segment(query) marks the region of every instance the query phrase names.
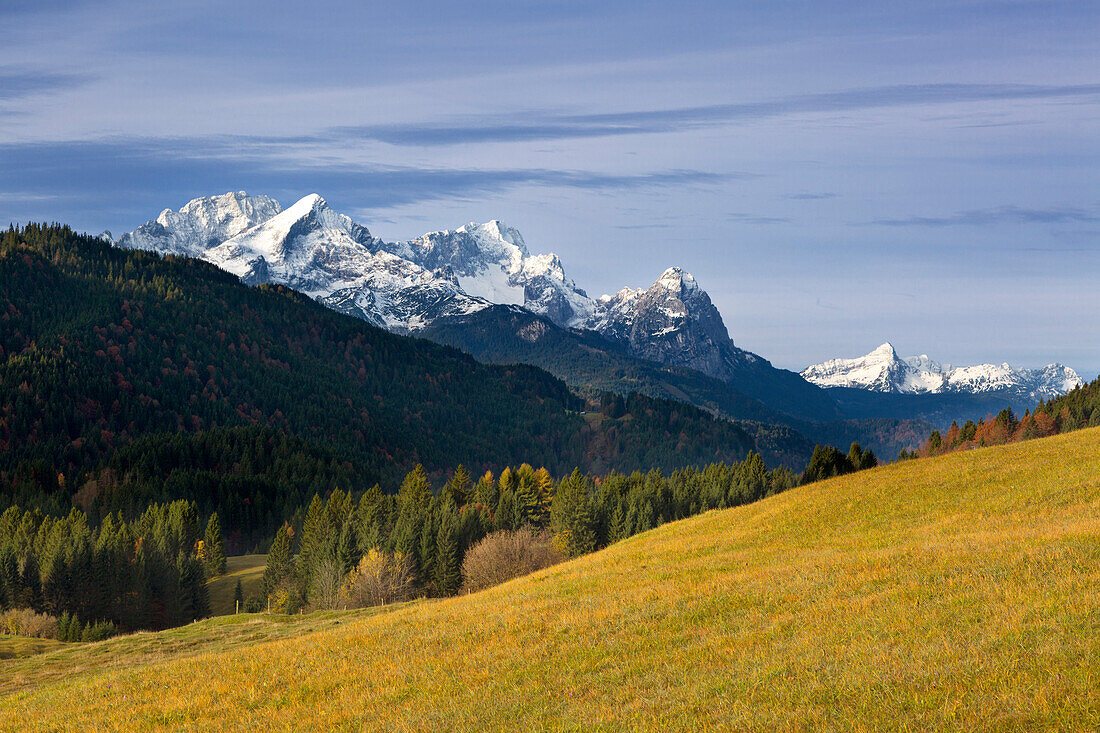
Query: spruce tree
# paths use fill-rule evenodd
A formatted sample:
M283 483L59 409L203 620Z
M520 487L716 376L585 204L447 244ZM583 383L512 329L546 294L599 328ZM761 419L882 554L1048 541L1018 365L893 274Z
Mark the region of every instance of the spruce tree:
M376 483L361 496L353 518L358 544L358 554L362 556L367 554L371 549L382 549L385 541L386 503L380 486Z
M319 495L314 494L309 506L302 528L299 550L300 573L307 585L315 565L320 559L324 553L324 545L327 538L327 530L326 507Z
M591 480L576 468L570 476L562 480L556 493L552 508L551 523L557 545L567 555L573 557L595 550L595 520L593 508Z
M444 487L444 493L449 494L456 507L462 507L469 501L471 490L471 480L467 471L463 465L459 464L455 470L454 474Z
M515 519L513 523L515 528L528 524L538 526L541 518L541 511L537 489L533 484L533 480L529 481L527 476L518 482L515 494Z
M238 579L235 586L234 592L235 612L240 610L244 603L242 580Z
M267 562L262 581L262 591L265 596L270 595L283 579L291 573L293 560L291 542L293 531L288 524L284 524L278 531L269 551Z
M431 570L431 566L422 564L426 554L421 547L426 525L430 524L432 492L422 466L418 465L405 478L398 493L398 514L390 541L390 549L411 559L415 566L415 571L422 580ZM429 526L428 537L434 538Z
M219 518L217 512L213 512L207 523L204 536L204 570L208 578L224 574L226 570L227 561Z
M455 521L454 514L448 510L441 515L439 528L437 535L435 559L436 570L435 579L439 595L454 595L461 584L461 575L459 550L455 534Z
M626 532L626 521L622 503L616 503L614 512L613 512L608 530L608 542L614 543L628 536Z

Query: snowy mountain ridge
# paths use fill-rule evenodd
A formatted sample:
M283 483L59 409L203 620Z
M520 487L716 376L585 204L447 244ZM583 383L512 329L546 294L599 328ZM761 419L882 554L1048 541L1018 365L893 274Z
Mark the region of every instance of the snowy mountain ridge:
M166 208L157 218L118 238L117 246L202 258L240 277L245 284L278 283L301 291L330 307L398 333L417 333L438 320L473 314L495 305L519 306L564 328L593 330L625 346L633 356L665 364L691 368L774 399L789 398L784 409L798 411L812 396L812 388L794 374L773 368L765 359L736 347L716 307L692 275L678 267L667 268L649 288L627 288L593 299L568 276L560 259L554 253L532 254L519 231L496 220L430 232L410 241L386 242L372 235L366 227L333 210L321 196L312 193L285 209L273 198L237 192L194 199L175 212ZM1038 400L1062 394L1081 382L1076 372L1056 363L1040 370L1015 370L1006 364L952 368L923 356L902 360L888 342L864 357L833 360L806 368L800 376L814 385L919 394L1009 392Z
M1083 382L1075 370L1060 364L1051 364L1039 369L1015 369L1007 363L955 367L949 364L941 364L924 355L902 359L888 341L863 357L834 359L805 368L801 374L806 380L823 387L848 387L887 393L923 394L1012 392L1036 401L1049 399L1064 394Z
M321 196L312 193L286 209L269 197L232 192L193 200L176 212L166 209L157 218L118 238L117 246L199 257L239 276L246 284L281 283L305 293L331 307L401 334L419 331L438 319L470 314L497 304L520 306L566 328L591 329L625 342L637 356L664 363L691 367L720 378L729 378L739 365L767 362L734 346L720 315L692 275L676 267L668 268L649 289L626 289L593 300L568 277L557 254L531 254L520 232L496 220L427 233L413 240L389 243L374 237L367 228L332 210Z

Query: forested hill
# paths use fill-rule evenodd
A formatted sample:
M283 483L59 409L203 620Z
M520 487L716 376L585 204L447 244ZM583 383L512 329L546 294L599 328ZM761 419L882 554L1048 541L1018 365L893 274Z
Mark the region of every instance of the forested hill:
M664 468L744 458L753 442L743 429L682 404L634 396L618 412L581 415L584 405L560 380L529 366L484 366L454 349L394 335L328 309L295 292L277 286L245 287L233 276L201 261L119 249L61 226L31 225L0 234L0 503L48 504L62 511L74 500L88 507L135 475L149 476L156 486L132 487L160 500L193 490L194 477L166 483L167 469L189 472L189 456L203 456L203 480L223 483L208 490L214 494L318 490L325 481L360 490L378 480L391 487L417 462L431 472L462 463L476 470L526 462L563 474L577 466L590 471ZM227 489L228 476L239 482Z

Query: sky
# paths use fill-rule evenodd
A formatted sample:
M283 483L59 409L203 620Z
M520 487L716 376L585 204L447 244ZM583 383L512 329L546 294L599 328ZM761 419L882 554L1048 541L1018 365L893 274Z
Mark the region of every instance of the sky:
M691 270L720 310L735 343L787 368L865 353L887 340L904 356L922 353L953 364L1005 361L1026 368L1061 361L1091 378L1100 368L1100 15L1091 3L954 0L911 2L714 2L466 0L459 2L377 2L2 0L0 9L0 221L59 220L85 231L123 233L195 197L239 190L272 195L286 205L313 191L384 239L404 239L473 221L501 220L521 231L532 252L557 252L571 277L591 295L649 285L671 264Z

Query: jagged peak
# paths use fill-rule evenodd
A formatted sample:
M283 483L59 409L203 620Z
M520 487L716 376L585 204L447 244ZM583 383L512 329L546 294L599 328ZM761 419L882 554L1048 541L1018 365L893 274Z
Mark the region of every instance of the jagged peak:
M898 354L892 344L888 341L883 343L867 355L867 357L877 356L880 357L888 357L894 360L899 360ZM927 359L926 355L921 358Z
M697 291L699 287L693 275L679 267L673 266L664 271L654 284L654 288L658 286L677 293Z
M312 211L318 211L329 208L326 200L317 193L311 193L301 198L284 212L289 215L303 216Z
M217 208L225 208L231 205L238 210L242 210L248 207L274 208L276 212L281 211L281 206L277 200L265 195L251 195L244 191L232 191L219 195L196 197L185 204L179 210L179 214L192 214L197 213L212 205ZM165 209L163 213L172 211L169 209Z
M890 343L886 342L865 356L852 359L838 358L808 367L801 374L807 380L825 387L854 387L886 392L917 393L967 392L974 393L1008 390L1030 394L1033 398L1046 397L1070 391L1081 379L1072 369L1052 364L1040 369L1016 369L1006 362L999 364L986 363L960 367L935 362L926 355L900 359Z
M523 256L528 257L530 253L521 234L518 229L509 226L499 220L495 219L484 223L470 222L458 228L456 232L469 234L481 242L487 242L501 243L517 248ZM445 235L450 232L440 232Z

